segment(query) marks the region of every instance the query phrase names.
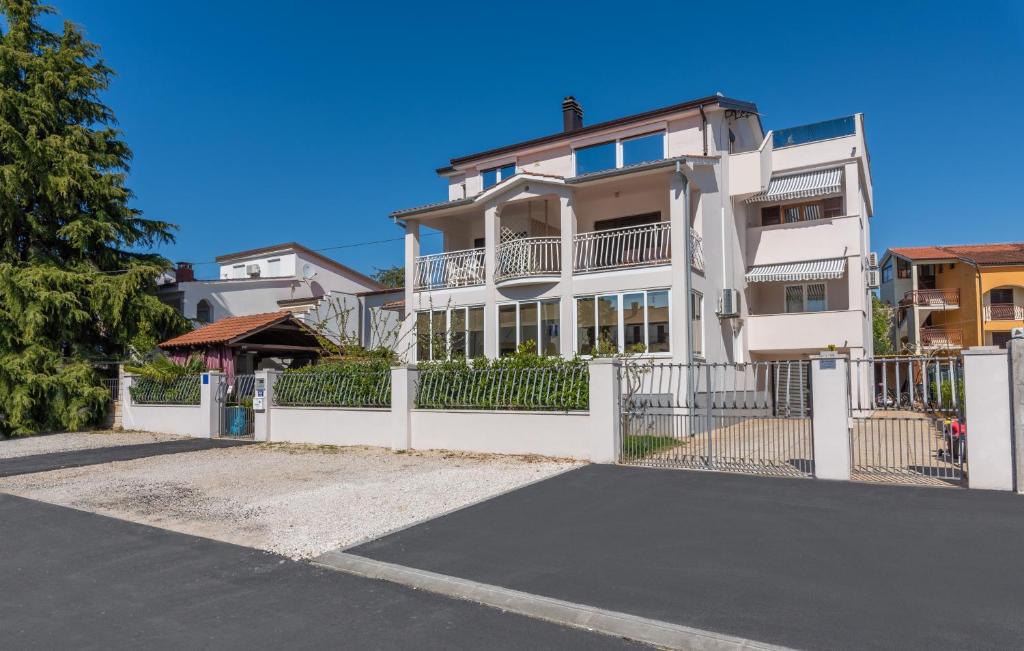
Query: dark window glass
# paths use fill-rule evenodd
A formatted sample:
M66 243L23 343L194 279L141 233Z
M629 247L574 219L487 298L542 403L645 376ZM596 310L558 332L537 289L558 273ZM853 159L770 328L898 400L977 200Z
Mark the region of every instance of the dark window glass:
M843 197L835 197L823 200L823 209L825 218L839 217L843 215L844 211L843 202Z
M432 312L431 317L431 343L432 359L437 360L444 360L447 356L447 349L446 310L437 310Z
M516 350L516 305L502 305L498 307L498 321L499 355L502 356L514 354Z
M520 328L519 345L530 343L531 349L535 352L539 352L538 317L538 308L537 303L530 302L528 303L521 303L519 306L520 315L519 313Z
M576 175L579 175L612 169L616 168L615 141L575 149Z
M484 307L473 307L468 309L468 339L467 356L471 358L484 357Z
M699 355L703 355L703 338L702 315L702 309L703 295L699 292L691 292L691 330L693 342L693 353Z
M652 291L647 294L648 353L661 353L670 351L669 324L669 291ZM695 352L700 352L699 347Z
M591 297L577 299L577 352L582 355L587 355L592 354L596 338L595 325L595 299Z
M781 210L780 206L769 206L761 209L761 221L763 226L776 225L781 223Z
M618 296L604 296L598 298L597 310L598 326L598 341L602 344L617 349L619 344L618 327L618 313L619 309L618 300Z
M458 357L465 357L466 353L466 312L464 308L452 309L450 315L451 345L451 355L453 358Z
M644 309L644 294L640 293L624 294L622 307L624 329L623 338L624 344L627 349L638 345L642 346L645 344L644 337L644 326L645 322Z
M500 179L502 181L506 180L514 176L516 172L516 168L515 164L512 164L501 167L499 171Z
M417 359L421 361L426 361L430 360L430 312L419 312L417 315L416 327L417 335Z
M560 302L557 299L541 302L541 354L548 356L556 356L560 354Z
M659 160L664 159L664 136L661 132L622 141L623 166Z
M994 289L990 291L990 304L1013 304L1013 292L1012 288L1001 288L999 289Z
M196 310L196 318L200 323L207 324L212 323L212 308L209 302L204 299L198 302Z

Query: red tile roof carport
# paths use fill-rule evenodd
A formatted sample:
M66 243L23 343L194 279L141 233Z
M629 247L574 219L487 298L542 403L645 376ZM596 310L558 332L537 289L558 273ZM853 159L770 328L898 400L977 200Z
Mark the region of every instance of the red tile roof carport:
M160 348L170 348L188 346L200 346L212 344L222 344L294 317L286 311L259 314L225 318L159 344Z

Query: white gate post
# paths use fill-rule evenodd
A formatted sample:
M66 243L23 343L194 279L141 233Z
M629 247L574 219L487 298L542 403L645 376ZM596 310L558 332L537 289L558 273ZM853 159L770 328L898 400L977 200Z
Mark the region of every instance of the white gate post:
M811 359L812 416L814 467L815 476L822 479L849 480L851 473L850 440L850 408L848 380L848 358L839 356L834 353L824 352Z
M412 446L412 433L411 412L415 402L416 383L419 373L415 366L402 365L391 368L391 412L392 450L409 450Z
M200 411L202 415L200 419L200 431L196 432L195 436L201 438L210 438L219 434L220 403L216 400L221 386L225 379L225 375L220 371L208 371L201 375Z
M273 387L280 372L276 370L267 369L255 371L254 390L254 408L253 412L254 424L254 441L271 441L271 427L273 403ZM256 409L257 388L263 380L263 403L261 411Z
M964 368L964 396L967 426L968 487L996 490L1013 490L1013 448L1011 436L1011 419L1008 353L990 345L963 350Z
M615 463L618 459L618 453L620 449L621 425L619 374L621 362L608 358L592 359L588 365L589 379L589 408L590 430L594 437L594 444L590 453L590 460L597 463Z
M1008 342L1012 400L1011 408L1013 427L1015 483L1017 493L1024 493L1024 338L1017 337Z
M136 427L131 394L130 389L134 382L135 374L125 373L123 371L119 373L120 385L119 389L121 402L121 427L126 430L134 430Z

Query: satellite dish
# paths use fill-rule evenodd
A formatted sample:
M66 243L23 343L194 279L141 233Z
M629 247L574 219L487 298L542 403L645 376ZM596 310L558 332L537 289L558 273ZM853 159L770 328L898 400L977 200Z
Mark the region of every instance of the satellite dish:
M303 265L302 271L302 275L304 279L310 279L316 275L316 273L313 268L311 264L307 263Z

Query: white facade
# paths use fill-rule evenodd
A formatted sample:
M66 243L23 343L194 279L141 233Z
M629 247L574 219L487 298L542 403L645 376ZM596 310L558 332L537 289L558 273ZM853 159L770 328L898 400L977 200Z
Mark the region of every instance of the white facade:
M714 97L458 159L439 171L449 182L449 201L391 214L406 230L406 301L409 329L431 334L411 351L414 359L464 353L499 356L526 340L534 340L542 352L566 356L590 354L599 340L625 352L640 343L647 354L679 362L695 359L736 362L811 355L832 346L857 358L871 352L868 260L872 204L870 172L861 115L787 131L782 139L764 132L753 104ZM811 188L804 197L774 202L780 211L817 201L806 220L764 226L759 195L773 189L778 178L815 174L823 169L838 183L834 187ZM812 269L826 262L843 265L840 276L802 281L809 299L795 315L792 282L747 282L747 274L769 265L810 262ZM420 226L442 231L445 253L420 256ZM741 299L734 312L722 312L723 290L737 290ZM827 219L820 207L829 199Z

